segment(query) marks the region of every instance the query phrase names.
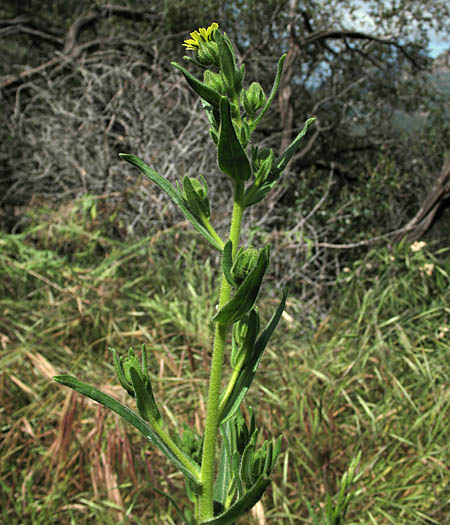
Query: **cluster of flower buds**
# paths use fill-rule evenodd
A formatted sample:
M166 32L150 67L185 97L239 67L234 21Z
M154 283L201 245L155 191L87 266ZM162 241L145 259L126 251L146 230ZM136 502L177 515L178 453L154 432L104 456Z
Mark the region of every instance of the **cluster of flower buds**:
M256 500L260 498L262 494L270 483L270 474L281 450L281 436L270 441L265 441L261 447L256 446L260 430L256 429L255 420L252 409L249 408L250 420L248 425L239 410L235 418L223 425L222 432L225 454L229 454L233 459L232 465L229 476L230 480L228 485L227 498L235 496L240 497L249 489L259 495Z
M142 345L142 359L140 363L133 349L130 348L127 357L119 357L116 351L112 349L114 363L116 374L121 385L131 396L136 398L136 405L141 416L145 421L149 421L155 424L160 425L162 421L161 415L155 401L148 369L147 359L145 345Z

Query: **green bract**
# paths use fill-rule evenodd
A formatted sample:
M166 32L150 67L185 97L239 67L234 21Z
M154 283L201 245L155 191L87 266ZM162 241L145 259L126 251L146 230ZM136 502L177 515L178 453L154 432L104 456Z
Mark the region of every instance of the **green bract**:
M212 89L222 96L227 96L227 86L224 80L222 75L218 73L215 73L207 69L204 73L204 84Z
M200 46L197 55L197 59L200 64L205 66L212 65L219 65L219 58L218 47L216 43L212 42L206 42Z
M256 267L259 255L258 251L254 248L250 247L245 249L241 248L236 256L231 269L231 274L235 283L236 282L239 286L243 282L253 269Z
M201 175L201 182L197 179L186 176L183 180L183 196L191 211L198 217L202 219L205 218L209 219L210 215L210 207L207 195L207 185L205 180Z
M255 117L257 111L263 107L266 103L267 99L262 88L260 84L254 81L247 90L242 90L241 95L241 102L246 112L251 118Z
M117 380L136 403L137 413L111 397L71 376L57 376L56 381L71 388L111 409L134 427L162 451L185 478L187 495L194 509L179 513L179 520L190 525L209 524L233 524L256 504L270 484L270 475L281 448L281 436L262 442L251 407L249 421L245 421L240 409L253 380L268 342L280 319L286 303L287 291L283 292L280 302L268 324L262 330L256 303L269 263L269 247L240 247L240 234L245 209L264 199L277 183L313 119L309 119L298 136L278 159L271 149L261 149L251 143L252 134L274 100L280 81L285 54L280 58L272 90L268 98L258 83L254 82L244 89L245 66L238 64L232 43L226 34L219 31L217 22L208 27L193 31L183 45L194 56L186 57L189 63L203 67L203 81L177 63L172 63L183 75L189 86L200 98L210 126L209 132L216 150L218 167L223 174L230 177L233 188L232 201L233 206L227 238L218 234L212 222L206 177L186 177L172 183L133 154L120 154L121 158L139 169L141 173L165 192L202 237L221 254L221 281L218 306L213 317L215 330L209 382L206 418L201 437L185 425L181 435L167 427L157 406L149 372L145 347L140 360L131 348L125 358L112 351ZM231 369L224 387L223 362L230 362ZM217 455L219 433L221 448ZM210 321L205 311L205 325ZM231 349L227 344L231 335ZM227 352L230 360L224 360Z
M216 322L224 324L232 324L249 312L255 301L261 285L263 277L269 262L269 246L267 246L259 252L257 261L253 268L249 273L237 290L233 297L225 304L219 310L213 318Z

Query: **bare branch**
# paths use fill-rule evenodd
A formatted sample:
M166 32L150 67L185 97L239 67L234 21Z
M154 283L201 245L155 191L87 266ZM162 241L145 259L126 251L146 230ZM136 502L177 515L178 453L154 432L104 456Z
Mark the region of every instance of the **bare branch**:
M325 42L331 39L344 39L348 38L360 40L366 40L380 43L394 47L401 51L406 58L418 68L420 67L416 60L406 51L406 46L402 45L397 41L386 37L378 37L371 34L358 31L344 30L323 30L321 31L317 31L302 38L300 38L299 45L304 46L318 42ZM408 44L421 49L420 45L413 43Z
M99 20L111 16L117 16L122 18L156 22L160 17L151 9L136 10L125 6L108 5L94 10L85 15L78 17L70 26L64 39L34 29L23 24L29 23L28 17L18 17L9 21L5 20L0 21L0 27L4 26L0 31L0 37L21 33L40 38L57 46L55 53L58 54L38 66L28 69L15 76L8 77L0 83L0 90L8 88L16 87L24 82L28 81L37 74L41 74L56 65L62 65L67 58L74 58L80 55L82 51L90 44L85 43L81 46L78 44L81 34ZM100 41L97 40L92 46L98 45Z

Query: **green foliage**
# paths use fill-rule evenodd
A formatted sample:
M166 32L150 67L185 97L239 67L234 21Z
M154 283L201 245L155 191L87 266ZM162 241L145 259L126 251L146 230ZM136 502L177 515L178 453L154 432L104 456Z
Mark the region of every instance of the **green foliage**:
M188 503L179 487L171 486L172 502L157 492L158 469L167 467L163 457L152 451L150 458L153 469L150 473L138 459L147 443L104 411L69 395L62 409L63 391L53 389L51 376L63 370L99 382L117 398L111 347L128 347L137 341L152 349L153 385L164 418L175 424L169 405L174 405L179 425L174 427L184 442L183 450L200 462L192 386L202 390L212 324L204 323L205 312L214 312L213 277L203 245L190 234L173 228L158 236L129 244L97 229L107 217L83 215L83 206L77 203L52 212L48 209L33 214L35 222L19 235L1 234L0 266L2 289L0 304L0 343L2 431L0 462L0 515L3 522L60 523L180 523L175 504ZM415 252L407 242L392 249L379 248L343 272L330 300L335 308L313 329L305 331L302 301L291 295L287 303L282 332L275 332L265 352L265 363L247 396L248 405L258 406L259 421L271 435L284 435L281 463L272 473L272 489L264 499L264 516L269 523L327 523L322 516L329 493L334 508L338 508L346 471L359 450L362 455L347 493L353 495L345 517L348 523L442 524L447 518L448 418L442 417L450 408L448 390L449 320L448 253L423 246ZM102 242L104 251L93 250L84 263L72 261L69 246L83 246L91 234ZM101 474L107 466L117 472L116 496ZM271 299L264 294L259 314L262 319L270 317ZM179 248L169 261L166 250L177 239ZM123 452L116 458L104 454L113 445ZM168 481L180 479L170 470Z
M276 160L274 150L249 146L255 128L273 101L280 79L284 56L280 59L272 93L266 99L262 86L255 82L243 93L244 65L238 67L234 49L227 35L209 28L209 33L201 29L188 48L197 55L189 61L194 65L219 67L219 76L204 75L204 84L178 65L191 88L200 96L210 127L210 135L217 150L217 163L222 172L231 178L234 192L229 235L224 241L212 224L206 181L187 176L183 178L182 188L172 185L135 155L122 155L123 159L135 166L166 193L194 227L222 256L222 280L215 315L205 316L204 311L197 309L197 322L214 326L215 333L209 381L205 383L208 392L203 431L195 432L172 412L167 401L175 400L177 408L181 405L179 391L175 398L159 396L154 366L149 366L144 348L141 362L132 349L124 359L113 351L113 362L118 381L136 403L137 413L130 409L125 403L99 388L90 386L67 374L55 376L56 381L108 408L134 427L162 453L185 478L186 496L193 504L194 509L182 512L166 483L155 491L166 499L179 517L190 524L211 523L224 524L236 522L259 501L270 484L274 465L281 449L281 438L267 440L260 445L257 438L264 433L256 428L252 410L241 404L245 396L251 403L253 393L248 391L251 383L265 394L254 398L254 406L260 406L275 401L280 408L283 403L279 388L273 388L270 382L257 384L255 374L267 344L282 316L288 299L285 291L275 312L261 333L260 313L255 305L269 262L269 244L258 250L251 247L244 251L240 246L241 227L244 210L267 197L294 156L300 142L314 119L309 119L291 143L283 138L284 151ZM335 317L332 335L323 343L321 326L314 336L314 344L328 360L328 368L309 371L322 382L318 403L310 402L306 410L309 420L303 419L305 430L310 425L306 433L314 436L310 450L301 442L306 458L313 458L324 473L323 488L326 492L325 504L322 510L313 510L307 499L303 501L313 522L342 523L348 513L350 501L358 502L359 493L351 483L364 480L362 474L354 475L359 462L364 463L361 452L362 440L351 445L345 467L351 462L346 473L331 480L326 476L330 461L330 451L316 453L321 423L326 422L333 431L341 409L325 413L323 409L323 393L327 393L337 401L341 395L345 400L343 412L349 407L357 414L355 435L367 437L358 428L367 415L372 432L376 434L378 420L389 416L377 413L382 399L376 399L380 391L375 388L375 399L369 398L367 384L379 382L379 389L391 380L392 388L391 396L406 399L419 421L426 418L410 393L418 387L407 375L401 378L402 367L380 367L374 372L355 379L356 387L346 381L349 369L363 370L368 362L377 363L377 357L371 354L373 345L378 353L384 350L383 345L378 346L381 331L395 323L398 344L410 353L403 364L408 372L422 372L420 359L413 359L411 339L403 325L409 324L407 320L396 326L404 313L395 295L405 284L417 286L419 296L414 304L410 291L404 293L410 308L419 305L421 309L412 313L415 324L428 318L429 311L422 308L430 289L444 298L430 309L434 314L441 314L441 301L447 305L449 277L448 267L423 251L424 245L415 243L410 247L400 243L394 255L381 254L384 264L398 260L414 275L395 283L399 288L391 288L391 282L385 284L381 296L377 295L378 282L372 283L372 288L361 295L357 280L363 273L360 268L372 269L372 262L356 261L353 271L346 267L338 283L353 289L352 293L339 295L340 309ZM104 259L92 272L93 282L101 284L106 278L121 282L120 291L129 293L129 297L140 298L140 305L148 302L171 323L176 319L180 326L189 327L192 315L176 301L168 302L171 295L164 293L145 302L138 288L145 279L142 275L130 281L130 268L120 271L116 268L143 247L139 242L125 248L126 258L119 240L112 242L106 236L108 220L104 219L99 228L94 228L88 238L92 243L81 242L80 247L71 251L89 269L97 254L91 245L104 249ZM67 261L64 253L52 260L54 254L27 247L29 230L22 234L5 236L4 245L16 248L16 256L5 256L6 274L21 281L24 273L38 279L62 294L73 293L79 316L84 317L84 300L66 286L58 272L70 266L69 276L78 278L87 268L72 266L73 260ZM117 516L125 522L134 502L125 510L118 485L113 475L109 437L106 451L110 454L104 474L106 488L113 496ZM53 448L59 450L61 458L68 457L68 428L73 429L74 413L64 409L59 433ZM41 329L42 320L30 326L12 323L13 333L21 343L25 340L21 330L41 339L45 345L50 338L48 332ZM37 368L46 369L46 378L54 368L39 352L37 357L26 347L18 353L17 363L25 355ZM82 201L81 214L95 221L98 215L94 197L88 196ZM359 333L363 318L372 306L372 295L377 300L374 312L375 330L369 323L363 337ZM353 324L341 323L345 327L343 339L355 337L358 345L347 345L334 338L339 332L342 311ZM29 396L34 390L14 374L4 374L7 381ZM345 369L342 359L333 364L331 356L340 345L347 355L358 355ZM425 512L420 508L411 511L397 502L402 511L396 520L423 517ZM196 406L203 410L203 393L192 386L192 377L189 372L186 376L192 390L190 401L197 401ZM189 295L196 296L189 279L195 270L193 262L187 258L185 286ZM400 487L407 495L415 483L417 462L413 464L407 484ZM301 405L308 401L307 389L294 389L294 401L298 398ZM18 306L10 299L11 291L8 282L5 286L7 313ZM285 500L283 507L287 519L291 520L295 502ZM382 474L366 483L375 491L387 473L384 469ZM224 388L222 381L224 361L231 365L230 376ZM410 431L400 435L399 443L420 447L410 440ZM441 426L429 441L441 443L441 435L449 428ZM21 395L14 390L4 406L14 405ZM177 248L171 244L165 248L170 255L171 271ZM441 492L439 469L433 481L434 492ZM201 280L211 277L208 270L203 268L198 272ZM55 277L51 279L42 274L47 268L46 259ZM392 316L379 322L384 313L380 305L386 310L392 309ZM6 346L11 340L8 334L1 334L1 345ZM26 434L34 435L29 420L24 420ZM139 333L149 339L147 325L139 326ZM118 321L111 307L109 319L114 328ZM175 363L177 377L182 379L182 363ZM87 505L100 513L103 509L91 500ZM299 475L296 481L303 487L308 475ZM376 499L372 510L385 513ZM448 332L444 324L440 327L439 340ZM231 334L231 353L226 352L229 331ZM394 440L399 438L396 427L389 434ZM133 478L132 486L137 492L141 483ZM145 447L137 447L139 456L145 457ZM304 462L303 467L307 474L314 470ZM98 230L104 230L105 239L96 237ZM110 358L104 356L105 364L112 369ZM152 355L158 356L157 345L153 345ZM178 274L174 279L176 287L181 285ZM222 450L218 449L220 431L222 439ZM383 275L388 275L392 269L383 268ZM359 354L364 354L367 360L362 364ZM365 465L370 472L376 462L371 458L370 469ZM168 478L169 468L164 468L164 478ZM337 109L333 100L330 115ZM95 383L102 386L100 373ZM37 264L38 273L27 258ZM77 397L71 395L66 407ZM16 482L20 474L15 471L13 477ZM32 518L36 520L36 510L32 508ZM152 285L158 277L157 272L152 277ZM311 475L311 486L318 481ZM188 330L178 336L189 337ZM291 413L291 406L287 405L286 415ZM12 493L8 492L8 510ZM76 236L69 228L68 237ZM176 344L171 344L166 349L177 348ZM96 362L90 355L86 362ZM274 430L271 420L267 430ZM393 465L401 464L395 456ZM79 257L83 249L88 256ZM109 332L100 341L106 342ZM101 451L99 457L103 459L106 455ZM283 370L288 376L292 369ZM213 36L201 39L206 33ZM8 322L1 322L9 330ZM283 483L288 476L285 469ZM45 515L47 521L55 518ZM200 418L195 425L201 427ZM162 401L156 404L155 396ZM343 425L342 436L347 431ZM422 433L417 443L422 443ZM357 134L357 126L351 131ZM12 463L6 462L8 470ZM392 492L400 490L394 486Z
M71 388L85 396L94 400L116 413L122 418L134 427L163 453L186 477L189 481L199 484L199 466L174 445L170 438L161 427L159 411L158 416L154 418L154 410L148 409L148 405L155 406L153 396L149 397L142 381L135 368L131 368L130 373L136 398L136 403L138 407L141 417L136 413L110 396L91 386L83 383L74 377L66 375L55 376L55 381ZM149 421L150 425L146 424L145 420Z
M270 482L270 473L282 447L280 438L256 450L257 430L248 435L246 440L237 444L227 440L242 450L241 458L234 449L223 455L216 470L216 445L221 424L241 426L238 409L252 382L264 349L281 316L286 300L286 291L276 313L258 339L259 319L254 307L269 261L269 244L261 249L239 247L244 209L266 197L288 164L313 119L309 119L304 128L275 164L273 150L262 159L252 159L258 170L254 173L246 151L252 132L271 103L279 84L284 56L280 60L272 92L268 100L255 82L242 97L245 66L237 67L235 52L229 38L218 30L218 23L192 32L183 45L195 54L189 61L200 67L211 66L219 68L223 97L179 66L188 83L201 98L211 127L210 134L217 149L217 162L221 171L233 180L233 206L228 239L224 242L211 224L207 182L184 176L182 189L176 188L135 155L120 154L121 158L133 165L167 194L200 234L223 255L223 272L217 311L212 319L216 324L210 372L206 418L203 432L200 465L179 446L180 436L173 438L163 420L155 400L144 347L141 365L131 348L126 358L119 357L113 350L115 368L119 382L128 394L135 398L138 414L107 394L68 375L55 375L55 380L110 409L133 426L156 446L185 476L187 494L195 508L185 515L191 525L204 523L231 524L248 512L259 501ZM245 317L248 322L244 341L233 341L231 356L233 371L222 394L222 373L228 330ZM220 491L227 497L219 501L219 510L214 499L216 474L221 481ZM256 188L257 198L247 199L245 185L253 174L255 179L251 188ZM204 76L209 85L219 77ZM262 110L257 117L255 112L263 106ZM236 344L241 346L236 356Z
M221 170L234 180L242 183L247 181L251 175L251 169L250 162L245 151L238 138L232 120L230 103L226 97L221 97L220 110L220 126L218 132L218 164Z

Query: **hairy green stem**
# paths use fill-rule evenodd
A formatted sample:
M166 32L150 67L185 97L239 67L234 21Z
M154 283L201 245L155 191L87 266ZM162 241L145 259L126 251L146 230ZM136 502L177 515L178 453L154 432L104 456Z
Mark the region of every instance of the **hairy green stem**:
M222 418L223 411L233 391L235 385L237 381L244 362L245 356L242 356L239 363L236 366L233 371L222 398L222 399L219 405L219 419L223 419Z
M200 477L202 487L199 502L199 523L214 517L213 506L216 444L219 424L219 408L223 361L229 324L216 323L210 375L208 398ZM229 238L232 242L234 257L238 248L243 212L245 207L244 198L244 183L237 181L235 185L234 202ZM231 287L223 275L222 278L218 309L227 303L231 295Z

